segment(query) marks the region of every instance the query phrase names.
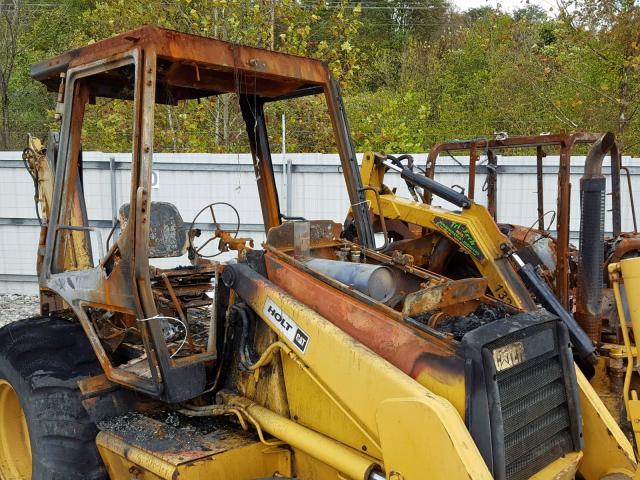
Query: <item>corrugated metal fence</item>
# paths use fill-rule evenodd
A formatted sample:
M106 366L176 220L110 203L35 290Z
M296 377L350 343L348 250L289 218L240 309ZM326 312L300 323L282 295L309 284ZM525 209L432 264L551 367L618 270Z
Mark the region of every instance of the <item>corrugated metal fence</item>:
M240 216L240 235L253 237L258 244L264 240L260 207L250 154L166 154L154 155L154 177L153 200L171 202L177 206L185 222L189 223L201 208L213 202L228 202L236 207ZM0 293L36 293L35 258L39 227L35 214L33 184L22 163L20 152L0 152ZM275 153L274 160L282 211L291 216L301 216L311 219L330 219L342 222L349 207L338 157L334 154L287 154L285 158ZM120 205L129 202L130 155L84 152L84 184L90 224L100 230L103 239L107 238ZM536 221L536 180L535 157L500 157L498 161L498 216L504 222L531 225ZM466 187L468 158L443 156L439 160L436 179L447 185L459 184ZM545 211L556 211L558 157L550 156L545 159ZM572 161L572 205L571 232L575 240L579 227L579 200L578 189L584 158L576 156ZM632 223L627 182L622 178L622 230L632 230ZM635 159L625 157L622 163L630 168L634 193L640 191L640 163ZM235 228L236 218L230 209L220 205L216 210L217 220L229 228ZM483 187L486 167L479 165L475 199L484 204ZM398 193L409 195L397 173L389 173L385 183L392 187L398 187ZM164 266L186 264L187 259L180 258L153 262ZM210 217L205 211L196 223L205 230L210 227ZM427 154L414 154L417 164L424 167ZM611 230L611 223L608 217L605 229ZM611 209L609 195L606 209ZM605 174L609 174L609 167L605 164Z

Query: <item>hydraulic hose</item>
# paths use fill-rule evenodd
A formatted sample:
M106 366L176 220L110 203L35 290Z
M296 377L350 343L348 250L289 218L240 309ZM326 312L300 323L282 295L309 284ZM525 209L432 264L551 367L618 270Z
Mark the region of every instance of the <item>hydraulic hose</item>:
M519 266L519 274L528 288L533 292L540 303L550 312L558 316L568 329L574 348L579 358L588 365L594 365L597 360L595 353L596 348L592 341L576 321L563 306L542 278L541 279L531 264L525 264L517 254L513 254L512 257Z

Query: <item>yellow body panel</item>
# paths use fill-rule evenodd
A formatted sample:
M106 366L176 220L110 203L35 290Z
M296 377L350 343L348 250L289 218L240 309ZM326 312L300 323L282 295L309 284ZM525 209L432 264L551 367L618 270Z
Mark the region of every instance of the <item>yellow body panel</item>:
M444 379L439 375L431 369L426 369L415 377L416 381L431 391L442 397L447 399L457 410L461 417L464 417L466 407L465 382L464 376L460 375L452 375L448 378Z
M640 296L638 295L640 292L640 258L628 258L620 261L619 265L623 280L626 288L629 311L631 322L631 327L635 339L640 339Z
M270 282L264 281L252 289L251 298L244 298L289 348L291 353L285 363L285 378L291 374L291 369L295 367L315 381L319 388L306 388L310 382L295 383L295 378L288 378L287 392L294 390L306 404L306 410L310 416L315 408L322 412L321 402L333 401L351 420L342 415L322 415L322 421L310 422L316 430L345 444L354 443L353 430L339 425L352 420L362 432L380 446L382 466L387 473L395 471L405 480L424 479L427 471L429 479L478 478L492 478L459 414L447 400L434 394L372 352L314 311L297 301ZM588 480L597 480L612 472L625 472L629 477L637 470L632 447L585 377L577 371L581 408L583 414L585 447L579 465L580 472ZM309 336L307 348L303 353L280 331L266 313L266 305L275 306L278 316L291 319ZM560 479L568 477L579 456L561 459L539 473L536 478ZM369 450L369 454L377 458L376 450Z
M447 445L446 449L432 449L425 448L393 456L393 468L407 480L423 480L426 471L433 480L458 478L489 479L491 476L460 415L448 401L435 395L322 317L269 282L265 282L253 291L255 296L245 299L251 306L295 353L296 368L316 379L325 395L318 395L318 389L299 389L298 394L304 396L309 409L315 408L329 396L345 414L332 417L325 416L325 421L313 426L321 433L332 437L342 443L353 442L353 437L340 424L345 423L345 415L352 418L356 427L377 444L384 440L380 432L389 432L397 419L390 417L388 402L395 400L414 403L416 407L406 419L410 422L410 434L405 430L403 437L404 446L409 441L407 436L428 434L430 445ZM287 316L309 335L309 345L303 353L272 323L265 313L267 302L278 310L278 314ZM385 452L381 458L387 471ZM260 426L271 433L268 425ZM376 449L367 453L376 456ZM416 449L422 442L415 441ZM446 450L446 460L442 459Z
M453 452L464 457L474 458L477 453L476 445L471 438L459 438L457 444L452 443L456 440L447 434L447 428L433 412L428 400L420 397L410 397L408 398L395 398L383 401L377 409L378 426L382 444L385 469L390 479L420 479L429 478L446 478L450 479L467 478L491 478L483 461L481 466L477 464L469 464L466 473L458 462L450 462ZM425 465L425 456L429 457L430 463Z
M189 459L147 450L127 443L114 435L102 433L98 438L98 446L113 478L127 478L131 468L143 469L147 478L159 479L182 478L222 478L230 480L252 480L266 475L269 470L281 472L288 471L304 480L341 478L367 480L369 472L379 464L390 480L459 479L491 479L490 473L458 412L446 399L436 395L365 347L313 310L299 302L264 278L242 297L278 336L278 341L263 351L265 356L250 377L269 375L268 353L279 352L282 363L287 396L290 400L291 419L276 413L253 400L233 395L223 395L223 404L245 410L261 429L288 444L295 457L289 457L289 450L257 443L233 446L223 452ZM534 480L563 480L572 478L577 467L586 480L600 480L615 473L620 478L632 478L637 468L632 447L584 376L577 370L577 376L583 420L585 448L556 460L534 476ZM294 323L308 335L307 347L302 349L278 327L274 318L285 318ZM247 470L249 464L261 471Z
M382 458L382 453L379 448L364 435L348 418L301 369L295 362L287 357L283 356L286 389L292 418L296 418L299 423L317 431L321 431L329 437L339 439L343 443L354 449L364 452L378 459ZM313 401L308 400L313 397Z
M245 398L231 395L224 401L236 406L241 406L246 415L275 437L290 445L294 445L298 449L310 455L324 464L329 464L348 478L359 480L368 480L371 472L379 469L379 464L372 458L354 449L347 448L342 444L327 436L305 427L289 419L276 414L269 410Z
M583 455L583 452L574 452L558 459L530 478L530 480L573 480L578 467L579 462Z
M121 479L138 478L148 480L173 480L177 478L184 480L245 480L278 475L286 477L291 476L291 454L286 448L269 447L257 442L234 448L212 455L203 455L200 459L189 461L181 461L169 455L165 455L161 452L151 452L134 446L111 434L101 433L97 439L98 448L112 479ZM138 476L134 475L138 471Z
M640 364L637 354L637 345L632 344L629 333L629 327L633 333L634 343L640 336L640 277L640 258L628 258L614 264L610 264L608 268L611 282L613 287L624 344L624 349L627 359L626 370L623 388L623 399L626 409L627 418L632 428L636 445L640 442L640 402L637 391L630 388L633 377L638 375ZM628 307L630 325L627 319L620 286L621 282L625 284L626 298L626 303Z
M583 431L585 446L583 450L584 455L579 466L580 473L588 480L598 480L610 472L617 470L626 471L631 477L636 470L636 461L632 446L605 406L580 370L575 368L580 395L580 399L583 421Z
M294 470L298 478L308 480L327 480L339 479L339 472L333 468L319 461L313 457L296 448L293 448L293 454Z

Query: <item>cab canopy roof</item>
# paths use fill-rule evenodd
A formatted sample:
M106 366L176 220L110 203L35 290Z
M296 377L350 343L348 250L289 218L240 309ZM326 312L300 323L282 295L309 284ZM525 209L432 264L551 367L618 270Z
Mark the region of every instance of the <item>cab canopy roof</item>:
M255 48L195 35L178 32L153 26L144 27L70 51L32 66L31 73L33 78L45 84L50 91L57 91L60 83L60 74L76 67L137 55L140 69L144 63L157 57L157 75L156 102L175 104L179 100L206 97L223 93L234 93L251 94L267 98L292 97L321 92L332 79L326 64L317 60ZM91 78L92 90L98 97L132 99L134 89L135 69L133 64L128 67L102 71Z

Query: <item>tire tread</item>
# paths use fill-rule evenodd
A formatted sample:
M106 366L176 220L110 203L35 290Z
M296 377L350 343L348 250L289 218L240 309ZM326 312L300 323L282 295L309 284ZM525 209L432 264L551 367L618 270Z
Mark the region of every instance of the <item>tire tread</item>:
M94 441L98 431L82 405L77 380L102 372L100 366L82 328L78 323L54 316L37 316L11 323L0 329L0 378L13 375L20 378L15 386L26 413L31 437L34 462L33 480L103 480L109 478Z

